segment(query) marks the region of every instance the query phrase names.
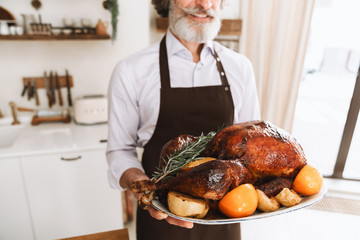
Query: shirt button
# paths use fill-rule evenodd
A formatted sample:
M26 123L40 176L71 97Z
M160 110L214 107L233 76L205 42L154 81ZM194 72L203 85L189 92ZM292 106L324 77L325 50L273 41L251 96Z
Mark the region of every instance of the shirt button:
M229 88L227 87L225 87L225 91L229 91Z
M223 76L226 74L223 72L220 73L222 77Z

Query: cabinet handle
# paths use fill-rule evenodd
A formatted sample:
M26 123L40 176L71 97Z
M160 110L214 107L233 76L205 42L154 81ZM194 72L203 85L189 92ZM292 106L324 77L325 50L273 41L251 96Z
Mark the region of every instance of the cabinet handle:
M81 155L78 156L73 158L67 158L61 157L61 160L68 161L73 161L81 159Z

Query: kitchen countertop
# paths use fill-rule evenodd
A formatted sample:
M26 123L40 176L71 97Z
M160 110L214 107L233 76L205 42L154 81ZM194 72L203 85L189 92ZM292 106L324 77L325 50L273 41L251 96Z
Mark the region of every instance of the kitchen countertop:
M24 127L12 146L7 148L0 148L0 158L7 158L54 153L62 153L83 150L90 150L103 149L105 152L106 146L106 142L100 142L100 140L106 140L108 128L107 124L89 125L78 125L73 122L65 124L66 123L44 123L33 127L27 120L21 121Z

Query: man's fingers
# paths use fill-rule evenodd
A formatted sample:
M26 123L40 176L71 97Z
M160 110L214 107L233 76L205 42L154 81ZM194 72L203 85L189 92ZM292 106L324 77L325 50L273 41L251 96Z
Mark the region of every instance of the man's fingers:
M176 225L182 227L188 228L189 229L193 228L193 223L191 222L184 221L171 217L169 217L166 213L159 211L154 208L150 206L149 207L148 209L147 209L152 217L158 220L162 220L165 219L169 224Z
M147 210L148 210L148 211L152 217L158 220L162 220L167 218L169 216L166 213L159 211L155 209L151 206L149 206Z
M142 193L134 193L133 191L133 194L136 200L140 200L141 198L144 194Z
M166 218L166 221L170 224L175 225L186 228L190 229L193 228L194 224L191 222L180 220L169 216L169 217Z
M151 206L150 205L147 209L147 210L152 217L158 220L164 220L164 219L170 224L175 225L186 228L190 229L193 228L194 224L191 222L180 220L169 216L165 213L157 210Z

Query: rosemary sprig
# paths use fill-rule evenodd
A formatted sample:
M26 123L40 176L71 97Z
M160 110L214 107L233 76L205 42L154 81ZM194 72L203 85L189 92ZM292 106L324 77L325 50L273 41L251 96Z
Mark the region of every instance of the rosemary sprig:
M157 180L154 182L159 182L161 179L174 177L177 171L179 170L192 161L197 160L201 154L205 149L208 143L214 136L217 132L209 132L207 135L201 134L195 142L191 142L185 145L183 149L174 153L171 157L167 156L168 160L162 159L166 164L162 167L154 171L152 180Z

